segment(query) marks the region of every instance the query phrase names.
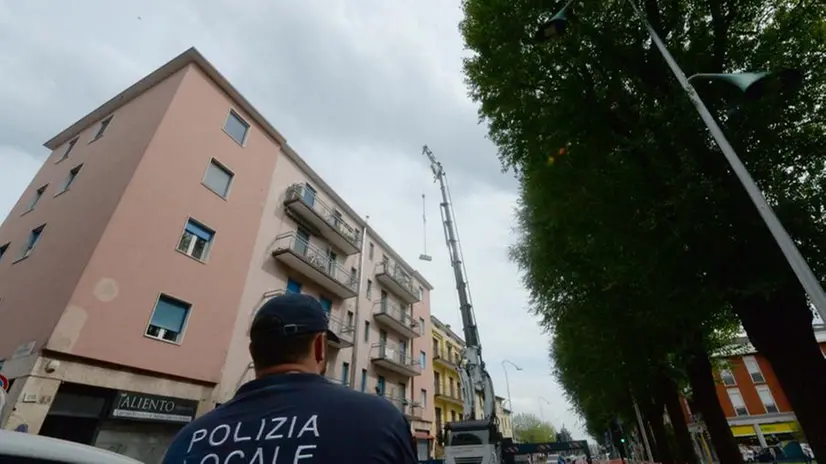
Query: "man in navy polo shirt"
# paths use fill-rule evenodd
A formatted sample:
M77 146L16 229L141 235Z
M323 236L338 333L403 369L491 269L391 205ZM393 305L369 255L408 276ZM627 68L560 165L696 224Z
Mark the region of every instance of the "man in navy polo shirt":
M365 394L332 383L325 379L327 339L337 341L338 337L328 330L328 317L320 303L311 297L299 294L288 294L274 297L265 303L255 316L250 331L250 351L257 377L240 388L233 399L189 424L177 435L164 457L163 464L308 464L312 463L361 464L412 464L417 462L408 422L393 404L379 397Z

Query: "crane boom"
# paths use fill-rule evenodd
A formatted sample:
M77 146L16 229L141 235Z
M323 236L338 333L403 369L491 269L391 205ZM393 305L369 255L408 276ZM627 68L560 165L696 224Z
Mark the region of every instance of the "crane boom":
M445 172L441 164L435 157L426 144L421 151L429 159L435 182L439 183L442 199L440 206L446 241L457 290L465 340L465 347L462 353L462 361L457 369L461 380L464 407L462 423L452 423L446 428L453 437L447 447L453 446L457 455L481 453L484 459L478 462L493 463L498 462L498 444L500 440L495 405L495 399L492 381L483 361L481 342L475 318L461 246L455 222L450 193ZM477 392L481 393L482 405L481 420L477 420ZM473 435L477 446L457 444L467 442L469 435ZM448 460L452 459L452 453L446 452Z

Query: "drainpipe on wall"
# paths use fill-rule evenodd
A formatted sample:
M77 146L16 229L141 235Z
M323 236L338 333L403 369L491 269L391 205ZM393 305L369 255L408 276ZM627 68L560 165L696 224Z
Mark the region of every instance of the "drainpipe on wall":
M359 318L359 308L362 295L361 292L363 277L363 271L365 256L365 248L367 245L367 236L369 215L365 217L365 223L362 232L362 243L359 258L358 272L357 295L354 310L354 318L355 324L353 332L353 345L350 364L352 367L349 380L350 388L355 388L357 370L360 374L357 363L358 359L358 348L363 337L359 337L359 329L362 324Z

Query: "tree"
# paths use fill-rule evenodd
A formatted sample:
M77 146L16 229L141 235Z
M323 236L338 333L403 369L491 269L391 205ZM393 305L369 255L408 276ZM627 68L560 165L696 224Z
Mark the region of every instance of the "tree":
M819 460L826 457L826 365L811 329L812 314L800 286L736 179L732 176L683 93L624 1L576 2L576 18L568 24L570 34L553 43L539 44L531 39L532 32L560 6L525 0L465 0L461 31L472 54L465 63L466 76L505 169L512 169L521 180L523 207L534 221L521 249L527 284L539 315L554 314L553 307L582 292L622 286L652 302L659 291L660 312L650 302L651 322L674 327L668 315L679 318L690 312L709 320L720 307L684 304L697 289L732 309L757 349L769 359ZM678 61L689 71L722 72L802 66L808 77L799 93L754 101L710 87L698 89L716 114L753 176L817 273L826 275L826 124L822 115L826 94L826 3L784 0L646 0L644 12ZM611 299L614 311L623 313L634 302ZM708 324L691 320L700 337L713 331Z
M513 416L512 422L514 438L516 441L524 443L542 443L555 441L556 430L552 425L529 413L518 413Z

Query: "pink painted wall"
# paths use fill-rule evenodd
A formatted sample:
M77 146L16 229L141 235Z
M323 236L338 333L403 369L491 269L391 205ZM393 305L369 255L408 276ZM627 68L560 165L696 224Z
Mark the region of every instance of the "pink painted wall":
M266 190L260 187L267 184L276 160L271 139L242 112L236 109L252 125L243 148L221 129L233 103L194 64L184 71L182 83L106 230L71 299L71 305L50 342L48 348L119 364L209 382L218 382L230 340L259 225L264 211ZM178 344L157 340L144 335L160 291L192 304L182 341ZM190 216L216 232L206 263L175 251ZM200 183L213 156L235 173L228 199L223 199Z
M118 109L104 136L90 143L99 128L98 122L84 129L68 158L57 162L65 153L68 143L60 147L50 155L0 229L0 246L11 241L11 245L0 263L0 358L9 357L18 344L36 340L38 350L45 343L65 309L83 270L120 201L121 197L157 128L183 76L179 73ZM14 264L32 229L43 224L47 224L39 242L29 257ZM83 168L69 190L55 197L70 170L83 162ZM36 190L47 183L47 189L33 211L23 214Z
M287 189L295 183L307 182L308 178L289 158L280 154L280 148L274 141L271 152L279 153L275 167L268 181L262 183L268 192L263 207L266 212L261 219L253 252L246 274L246 280L237 320L222 376L222 380L215 397L215 401L224 402L232 397L239 384L251 378L252 373L245 368L251 361L248 351L248 329L254 313L263 302L263 295L268 292L286 289L287 279L292 278L302 283L302 292L317 297L323 292L313 281L272 258L271 251L277 246L276 237L284 233L295 232L298 224L286 214L283 204ZM327 351L330 358L327 376L340 379L341 362L350 360L351 349L332 349ZM341 300L332 295L325 295L333 300L332 316L343 320L348 310L354 310L355 299ZM346 269L358 266L358 254L345 258L341 256L339 264ZM332 207L333 203L327 194L311 182L317 190L316 198ZM323 239L313 236L310 241L312 246L325 247ZM342 211L342 220L355 227L355 220Z

